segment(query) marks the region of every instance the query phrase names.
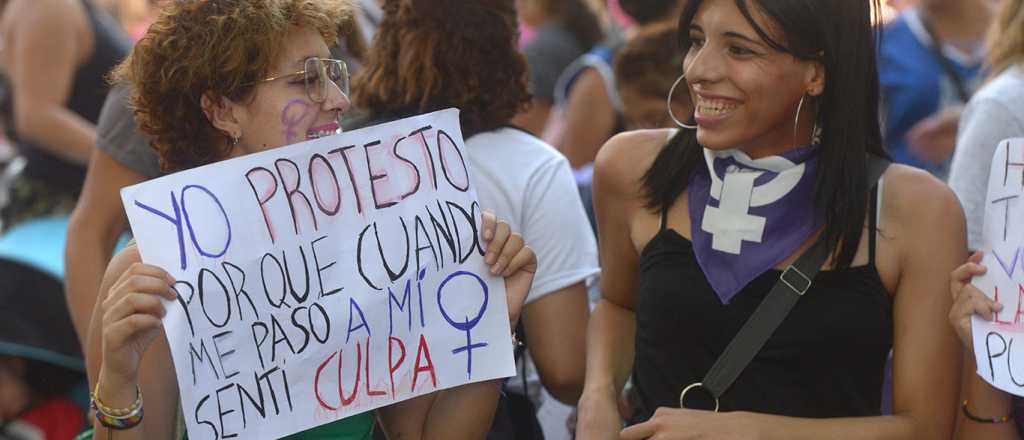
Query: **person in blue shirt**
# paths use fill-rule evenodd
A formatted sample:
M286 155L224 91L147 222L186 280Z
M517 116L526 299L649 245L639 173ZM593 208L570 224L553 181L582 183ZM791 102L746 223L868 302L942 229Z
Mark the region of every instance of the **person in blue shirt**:
M957 125L962 107L981 83L984 57L983 40L992 17L995 2L988 0L923 0L915 7L906 9L892 22L885 26L879 52L879 70L882 88L884 132L887 148L895 161L927 170L943 179L948 172L948 163L953 151Z

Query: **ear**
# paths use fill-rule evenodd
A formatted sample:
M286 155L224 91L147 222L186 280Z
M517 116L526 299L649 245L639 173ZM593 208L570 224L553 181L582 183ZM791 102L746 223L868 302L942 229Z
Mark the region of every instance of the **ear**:
M819 96L823 93L825 88L826 74L824 66L821 61L812 61L808 63L808 68L805 80L805 89L810 96L815 97Z
M204 93L201 99L201 104L202 110L207 118L214 127L221 131L227 136L233 138L240 138L243 134L243 128L247 115L242 107L226 98L220 97L214 97L209 93Z

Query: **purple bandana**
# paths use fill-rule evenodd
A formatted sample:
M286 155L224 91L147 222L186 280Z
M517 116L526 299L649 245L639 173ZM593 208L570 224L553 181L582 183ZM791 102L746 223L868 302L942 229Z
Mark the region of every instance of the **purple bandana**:
M692 242L697 260L709 282L723 304L728 304L734 296L756 277L771 269L798 250L824 223L815 213L813 202L819 149L815 146L797 148L784 154L755 160L737 150L717 152L704 149L707 168L698 168L688 186L689 208Z

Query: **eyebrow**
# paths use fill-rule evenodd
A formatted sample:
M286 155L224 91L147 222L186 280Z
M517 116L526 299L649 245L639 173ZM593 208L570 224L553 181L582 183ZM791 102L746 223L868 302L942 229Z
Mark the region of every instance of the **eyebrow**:
M763 46L766 44L762 42L749 37L741 33L733 31L722 32L722 34L724 37L736 39L748 42L756 45ZM691 31L696 31L701 33L705 33L703 29L699 25L691 23L690 28Z

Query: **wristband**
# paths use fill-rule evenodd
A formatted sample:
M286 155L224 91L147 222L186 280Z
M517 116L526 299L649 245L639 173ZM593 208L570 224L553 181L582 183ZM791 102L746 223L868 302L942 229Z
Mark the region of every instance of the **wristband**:
M99 384L97 384L96 389L92 392L90 406L94 411L96 420L103 426L111 429L120 430L130 429L138 425L143 420L143 407L141 391L136 385L137 396L135 401L127 408L118 409L109 407L103 404L98 395Z
M1008 422L1011 418L1010 414L998 417L992 418L987 418L979 417L971 413L968 408L968 401L964 400L961 406L964 416L968 419L972 421L977 423L990 424L999 424Z

